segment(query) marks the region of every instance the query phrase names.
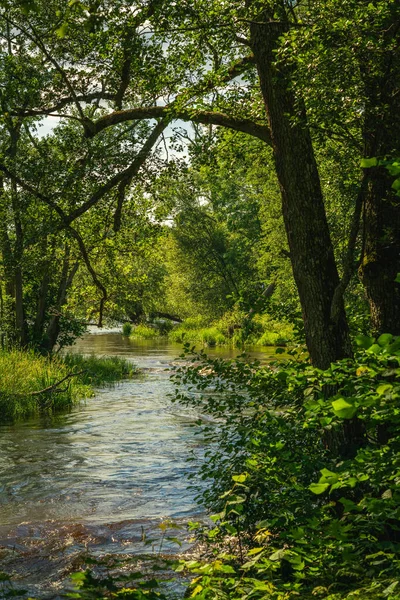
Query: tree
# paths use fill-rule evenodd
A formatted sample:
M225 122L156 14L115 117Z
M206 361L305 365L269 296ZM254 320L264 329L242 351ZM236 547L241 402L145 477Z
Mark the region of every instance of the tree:
M63 218L66 226L89 210L115 185L129 184L169 122L177 118L227 127L257 137L273 147L277 172L282 194L282 205L293 270L300 297L308 346L312 360L317 366L326 367L333 360L350 354L351 350L343 303L343 294L354 270L354 256L366 180L360 183L348 247L348 261L340 282L324 206L324 201L315 153L315 138L311 133L307 112L309 102L307 96L295 89L299 68L290 51L293 32L315 28L322 13L320 3L315 11L305 11L302 3L238 1L226 6L221 2L200 2L190 6L159 1L132 6L128 12L123 2L116 0L110 3L97 2L88 16L81 1L66 7L55 1L45 13L39 1L29 15L22 18L18 8L2 16L3 20L23 35L41 56L48 77L54 77L54 89L29 105L16 107L15 115L43 115L58 111L79 122L88 138L92 139L108 128L137 121L161 119L130 166L112 177L86 202ZM324 18L322 26L328 31L343 28L339 2L332 2L337 20ZM370 239L376 239L373 213L364 206L365 231L371 230ZM392 36L397 36L395 7L391 1L391 12L386 21ZM81 105L100 98L98 110L89 115ZM377 78L369 95L371 107L381 100L376 97ZM371 289L385 289L381 284L372 287L371 281L363 275L371 299ZM382 39L382 30L370 26L370 30ZM386 58L391 65L395 43ZM385 223L379 226L380 231L387 231L388 212ZM358 23L370 23L357 12ZM279 54L284 47L289 47L289 56ZM357 99L362 103L365 97L359 94ZM348 54L354 50L347 44ZM379 14L380 5L373 9Z

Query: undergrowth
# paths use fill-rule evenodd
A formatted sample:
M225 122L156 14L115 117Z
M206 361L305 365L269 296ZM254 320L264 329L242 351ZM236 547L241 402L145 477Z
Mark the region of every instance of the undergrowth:
M204 556L194 561L182 560L178 570L191 573L194 578L187 595L198 600L245 600L250 599L301 600L399 600L400 594L400 339L387 334L377 339L358 336L356 358L336 362L324 372L304 362L289 361L262 368L257 361L210 359L203 354L192 355L193 366L176 369L176 401L213 418L197 422L209 447L198 477L209 482L208 488L199 487L199 500L212 513L213 527L191 524L207 548Z
M153 339L162 336L167 336L170 341L177 343L189 343L209 347L228 345L240 347L247 345L268 346L285 345L294 339L293 327L290 323L277 321L268 315L258 315L246 324L245 314L234 314L226 315L217 321L211 322L201 316L186 319L177 325L167 320L155 320L147 325L143 324L137 325L130 334L133 338ZM129 330L125 327L124 331Z

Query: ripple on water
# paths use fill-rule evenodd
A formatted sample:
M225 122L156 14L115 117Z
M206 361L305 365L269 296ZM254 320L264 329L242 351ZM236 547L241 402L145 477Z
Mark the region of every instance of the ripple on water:
M124 382L110 389L100 390L97 396L81 404L68 413L45 419L0 427L0 570L14 573L33 594L46 590L54 596L67 575L78 568L88 551L97 555L109 553L140 554L145 550L142 539L144 529L148 538L158 540L161 534L159 524L166 518L176 519L179 524L193 518L199 510L194 500L194 492L188 488L186 473L195 470L195 464L188 465L185 460L193 452L201 462L203 445L192 427L198 415L171 405L167 395L172 392L167 369L181 352L181 347L158 341L136 344L116 333L86 336L74 349L79 352L124 356L145 370L146 377ZM184 542L186 534L183 530L177 533Z

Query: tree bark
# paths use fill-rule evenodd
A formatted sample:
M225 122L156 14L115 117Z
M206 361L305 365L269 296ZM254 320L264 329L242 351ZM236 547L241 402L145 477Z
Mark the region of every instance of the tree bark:
M364 242L360 276L365 288L370 307L371 326L375 334L386 333L400 334L400 284L395 281L397 275L400 271L400 199L391 187L393 179L384 166L378 165L367 170L369 180L364 209ZM359 57L360 70L365 89L366 100L364 114L364 157L382 160L400 157L400 21L398 11L389 13L382 32L384 53L380 46L376 52L363 53Z
M276 169L281 191L283 216L288 240L294 277L298 290L302 309L307 346L313 364L320 368L328 368L331 362L351 355L351 346L343 302L339 302L337 319L331 319L331 308L335 290L340 283L327 221L320 181L309 130L305 124L305 107L299 105L290 89L291 67L274 64L280 36L287 31L288 23L274 21L266 11L250 25L251 40L270 128Z
M395 281L397 275L400 271L400 198L396 197L391 188L391 179L383 167L373 167L365 204L364 250L360 272L361 279L364 285L370 308L371 327L374 334L389 333L400 335L400 284Z

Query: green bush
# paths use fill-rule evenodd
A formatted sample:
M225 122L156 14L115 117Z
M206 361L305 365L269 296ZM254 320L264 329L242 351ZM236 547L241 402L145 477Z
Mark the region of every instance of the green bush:
M266 598L276 600L300 598L304 600L396 599L400 597L400 412L400 338L387 335L377 339L359 336L356 341L359 347L355 359L339 361L323 372L308 364L291 361L263 368L256 362L212 360L202 355L195 355L196 366L178 369L175 379L178 389L176 400L212 416L218 426L209 422L201 425L210 449L200 470L200 480L210 480L209 488L199 492L203 504L213 513L213 528L200 527L199 534L210 546L204 558L196 561L182 561L179 570L187 570L195 576L190 593L200 599L231 599Z
M219 331L217 327L210 327L205 329L201 329L199 333L201 339L204 344L208 346L224 345L228 342L227 338Z
M132 331L132 324L130 323L124 323L122 329L122 335L128 337L131 335Z

